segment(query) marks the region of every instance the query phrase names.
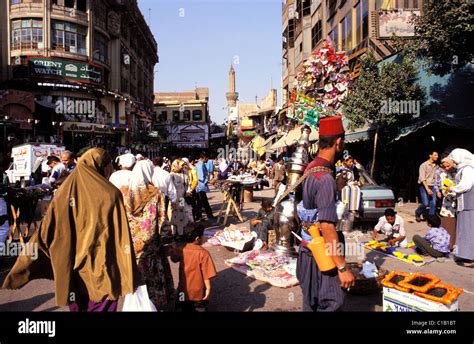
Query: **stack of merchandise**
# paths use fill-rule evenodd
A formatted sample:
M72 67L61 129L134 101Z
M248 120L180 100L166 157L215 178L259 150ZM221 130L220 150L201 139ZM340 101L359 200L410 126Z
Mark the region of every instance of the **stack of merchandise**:
M299 284L296 275L296 258L286 256L272 251L265 252L255 251L257 250L243 253L234 258L225 261L226 265L241 273L261 281L266 282L274 286L282 288L288 288Z
M344 52L335 52L333 44L329 38L323 44L321 48L315 52L304 63L304 70L298 73L295 82L295 87L290 100L291 106L287 116L313 128L319 128L319 119L336 115L342 101L347 95L352 83L350 72L348 65L348 59Z
M415 310L436 311L441 311L445 310L450 311L457 310L457 300L464 290L442 282L439 277L430 274L416 273L408 273L392 271L381 282L384 287L384 309L387 309L386 305L398 305L402 304L406 307L410 307Z
M206 246L222 246L240 251L243 251L252 247L256 237L257 236L255 232L250 231L250 229L245 227L238 227L234 225L230 225L230 226L214 234L214 236L208 239Z

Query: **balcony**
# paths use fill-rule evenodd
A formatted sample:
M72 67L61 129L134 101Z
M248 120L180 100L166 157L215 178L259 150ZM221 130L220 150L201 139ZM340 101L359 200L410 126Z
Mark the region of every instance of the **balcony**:
M10 14L10 18L13 19L25 17L43 17L44 13L44 4L42 3L21 3L19 4L11 5Z
M88 14L85 12L80 11L73 8L69 8L61 6L55 5L53 3L52 7L51 16L55 19L60 19L64 20L67 19L76 22L80 23L87 26L88 20Z

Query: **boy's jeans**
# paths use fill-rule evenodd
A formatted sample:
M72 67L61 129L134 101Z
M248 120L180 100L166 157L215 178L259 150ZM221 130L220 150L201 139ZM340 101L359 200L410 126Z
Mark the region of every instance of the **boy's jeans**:
M433 193L433 195L429 196L425 188L421 183L419 186L421 198L421 203L417 209L416 210L415 214L418 216L422 215L426 208L427 207L429 206L429 215L433 215L435 214L436 206L436 193L434 187L435 186L429 186Z

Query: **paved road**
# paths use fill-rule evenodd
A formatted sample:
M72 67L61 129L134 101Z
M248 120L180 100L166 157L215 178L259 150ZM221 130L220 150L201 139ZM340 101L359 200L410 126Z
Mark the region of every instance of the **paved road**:
M234 253L222 247L207 248L211 253L218 271L218 276L213 282L213 293L209 306L210 311L300 311L302 302L300 287L280 289L247 277L229 268L224 264L224 260L233 257ZM455 286L465 288L466 292L460 297L460 307L462 311L474 311L474 270L460 267L451 260L442 263L436 262L420 267L404 263L391 258L368 252L362 250L363 256L355 256L349 257L349 261L361 261L367 258L386 269L409 272L418 271L432 273L438 275L442 280ZM0 311L67 311L67 309L55 307L54 298L54 287L52 281L38 280L30 283L21 290L0 290ZM382 311L382 295L379 293L371 296L360 296L350 295L346 298L345 311ZM409 239L415 234L424 234L424 225L415 222L413 214L416 205L406 204L398 208L399 213L407 223L407 230ZM268 189L254 193L254 202L244 204L243 215L247 220L253 217L260 206L258 201L263 197L270 197L274 195L273 190ZM210 202L216 214L222 203L222 194L214 189L209 195ZM352 232L348 237L348 242L361 241L365 238L358 232ZM0 269L0 280L2 282L9 268L4 264ZM171 264L176 284L177 282L177 264ZM232 216L230 223L238 223ZM211 227L211 223L206 224Z

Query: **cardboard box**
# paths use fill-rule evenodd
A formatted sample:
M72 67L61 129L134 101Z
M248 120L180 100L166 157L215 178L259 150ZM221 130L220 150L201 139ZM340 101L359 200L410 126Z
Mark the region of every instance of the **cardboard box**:
M450 305L445 305L441 303L431 301L412 294L399 291L395 289L383 287L383 311L386 312L454 312L459 311L458 302L457 300Z

